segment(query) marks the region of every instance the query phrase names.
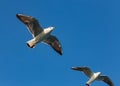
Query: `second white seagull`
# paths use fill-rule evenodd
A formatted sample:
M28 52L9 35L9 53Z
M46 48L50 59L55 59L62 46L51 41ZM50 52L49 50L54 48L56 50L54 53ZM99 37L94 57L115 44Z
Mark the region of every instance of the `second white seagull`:
M103 81L109 85L110 86L114 86L113 82L112 81L108 76L102 75L101 76L101 72L97 72L95 73L88 67L72 67L73 70L76 70L84 72L90 79L88 79L90 80L85 83L87 84L85 85L90 86L91 83L97 80L98 81Z

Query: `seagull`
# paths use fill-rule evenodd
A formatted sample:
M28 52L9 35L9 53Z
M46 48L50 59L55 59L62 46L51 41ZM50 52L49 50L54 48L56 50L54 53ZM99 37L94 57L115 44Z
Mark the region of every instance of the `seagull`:
M114 85L111 80L108 76L101 75L101 72L97 72L95 73L88 67L72 67L73 70L82 71L86 76L90 78L86 83L87 86L91 86L89 85L96 80L99 81L103 81L109 85L110 86L114 86Z
M43 29L40 25L37 19L33 17L21 14L16 14L16 17L27 26L28 29L31 33L33 37L34 38L28 41L26 42L28 43L26 43L28 47L32 48L36 47L34 46L40 42L42 42L49 45L57 52L61 55L62 55L62 49L61 45L59 41L56 37L57 36L51 35L51 33L54 29L54 27L50 27Z

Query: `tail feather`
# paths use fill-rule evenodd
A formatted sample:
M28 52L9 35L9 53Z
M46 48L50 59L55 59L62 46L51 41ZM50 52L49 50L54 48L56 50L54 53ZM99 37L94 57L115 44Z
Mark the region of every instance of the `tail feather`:
M34 48L36 44L35 39L32 39L30 40L26 43L28 47L33 48Z

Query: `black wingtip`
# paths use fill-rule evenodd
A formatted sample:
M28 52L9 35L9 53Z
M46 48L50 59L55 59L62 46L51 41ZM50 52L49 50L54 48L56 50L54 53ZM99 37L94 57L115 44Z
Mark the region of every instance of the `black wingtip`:
M81 67L73 67L70 69L75 70L81 70Z
M72 70L74 70L74 67L71 67L73 68L69 68Z
M53 49L58 53L60 54L58 55L63 55L62 50L58 50L54 48Z
M19 16L17 13L16 15L17 19Z
M18 19L22 19L20 17L20 14L16 14L16 16Z
M58 53L61 55L63 55L63 53L61 52Z
M77 70L77 68L75 67L70 68L73 70Z
M18 18L22 17L26 17L26 15L20 14L16 14L17 19Z

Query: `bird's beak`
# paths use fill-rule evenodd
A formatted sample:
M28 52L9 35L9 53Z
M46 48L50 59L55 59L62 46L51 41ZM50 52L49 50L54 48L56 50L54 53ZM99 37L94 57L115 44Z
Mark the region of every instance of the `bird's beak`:
M50 27L50 28L52 32L55 28L56 27Z
M55 28L56 27L52 27L53 31Z

